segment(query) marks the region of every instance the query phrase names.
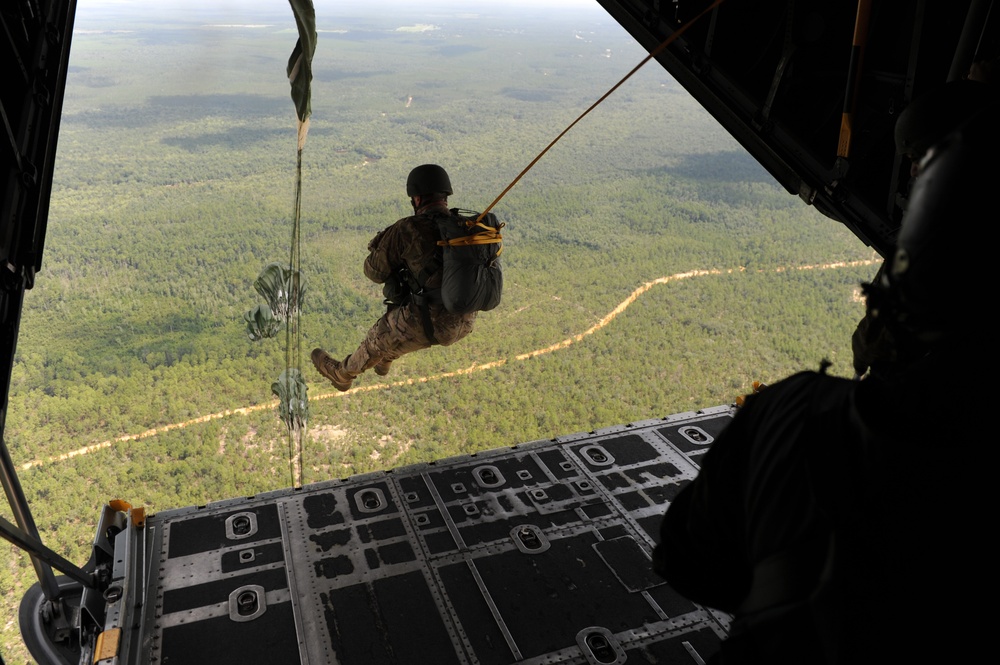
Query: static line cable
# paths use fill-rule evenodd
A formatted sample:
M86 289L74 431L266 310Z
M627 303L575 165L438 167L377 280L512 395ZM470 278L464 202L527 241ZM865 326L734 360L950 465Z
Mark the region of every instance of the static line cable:
M688 29L692 25L703 16L720 5L724 0L714 0L714 2L703 10L696 16L671 34L666 40L653 50L637 65L616 84L588 108L570 124L533 159L477 218L476 223L480 222L485 216L542 157L551 148L574 126L615 91L650 60L654 58Z
M288 295L289 305L289 315L286 322L285 365L284 378L286 382L288 409L289 463L293 486L300 488L303 484L303 436L304 426L294 427L297 410L295 410L297 394L293 389L293 376L291 371L294 357L295 378L301 377L301 339L299 299L301 287L301 245L302 167L302 148L300 143L297 153L296 178L289 272L291 279L291 291ZM296 456L298 460L296 479Z

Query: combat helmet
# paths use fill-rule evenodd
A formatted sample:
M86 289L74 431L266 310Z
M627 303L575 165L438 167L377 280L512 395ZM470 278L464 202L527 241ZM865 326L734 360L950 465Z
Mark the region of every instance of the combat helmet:
M453 194L450 178L444 168L435 164L424 164L411 169L406 184L406 191L408 196L425 196L437 193L443 193L449 196Z

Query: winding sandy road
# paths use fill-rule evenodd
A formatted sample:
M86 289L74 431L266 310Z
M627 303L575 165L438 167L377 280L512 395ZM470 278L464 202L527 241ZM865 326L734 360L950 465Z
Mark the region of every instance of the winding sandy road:
M193 425L236 415L244 415L265 409L276 408L277 399L267 403L236 409L226 410L181 422L159 426L140 433L125 435L44 459L38 459L22 464L20 468L24 470L66 460L112 447L116 443L139 440ZM647 291L655 286L696 277L744 272L743 268L724 270L696 270L662 277L646 282L635 290L617 306L587 330L549 346L514 356L513 361L522 361L566 348L605 327ZM422 377L355 387L345 392L336 391L308 397L310 401L316 401L342 397L362 392L383 390L389 388L430 382L452 377L490 370L507 364L512 359L502 358L485 364L474 364L463 369ZM858 261L808 265L791 268L778 267L774 272L835 269L849 267L871 266L877 264L879 260L872 259Z

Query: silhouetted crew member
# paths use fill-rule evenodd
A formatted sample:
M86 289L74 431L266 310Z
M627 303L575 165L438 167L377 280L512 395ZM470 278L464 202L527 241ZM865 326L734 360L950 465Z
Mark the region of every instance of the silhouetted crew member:
M1000 106L992 104L927 151L897 242L880 280L867 289L867 314L893 333L896 368L858 381L801 371L750 396L705 455L699 475L679 492L663 517L653 568L679 592L693 601L734 614L731 631L711 664L821 665L977 662L992 643L993 614L983 608L995 598L995 560L991 518L996 508L991 391L983 380L997 375L995 334L982 315L991 305L995 268L986 239L996 232L984 222L992 207L984 201L1000 179L996 155L1000 153Z
M912 189L919 174L920 161L931 146L987 105L1000 99L1000 87L990 82L960 79L945 84L914 99L901 113L894 127L894 135L897 153L910 161L910 179L907 189ZM862 377L870 370L874 372L891 365L895 352L893 339L883 326L874 323L866 316L860 320L852 337L853 366L857 377ZM884 262L872 281L876 282L882 277Z
M387 310L370 329L359 347L342 361L336 360L319 348L312 350L311 358L318 371L340 391L347 391L355 378L373 366L376 373L383 376L389 373L392 362L405 354L438 345L447 346L460 340L472 332L477 312L456 315L446 310L440 299L442 250L437 244L440 237L435 215L450 215L447 198L454 193L449 176L441 165L425 164L412 168L405 187L415 214L399 220L376 235L368 245L369 254L364 263L364 273L372 282L385 285L383 290L387 303ZM413 289L417 282L423 286Z

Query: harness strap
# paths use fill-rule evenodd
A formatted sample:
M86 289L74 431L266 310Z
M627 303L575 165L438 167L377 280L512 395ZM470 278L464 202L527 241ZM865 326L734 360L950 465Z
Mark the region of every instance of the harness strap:
M483 228L484 230L472 235L463 236L451 239L443 239L436 242L440 246L452 246L471 245L501 243L502 239L499 229L504 227L505 223L501 222L498 227L493 227L480 223L470 224L469 227L476 226Z
M435 337L433 323L430 316L430 304L433 302L441 302L440 295L440 288L427 291L422 290L421 293L415 293L411 294L411 300L419 309L422 323L425 334L428 340L433 346L439 343Z
M462 236L450 239L443 239L438 241L437 245L442 247L455 246L467 246L489 244L501 244L503 239L500 231L505 225L505 223L500 223L495 227L483 223L479 219L466 222L466 227L470 229L477 226L483 230L471 235ZM503 250L502 245L497 251L497 257L501 254ZM455 209L456 215L465 212Z

